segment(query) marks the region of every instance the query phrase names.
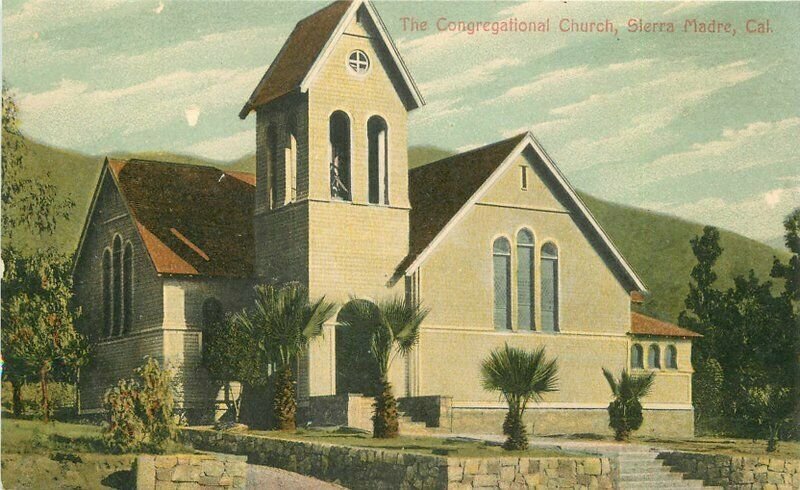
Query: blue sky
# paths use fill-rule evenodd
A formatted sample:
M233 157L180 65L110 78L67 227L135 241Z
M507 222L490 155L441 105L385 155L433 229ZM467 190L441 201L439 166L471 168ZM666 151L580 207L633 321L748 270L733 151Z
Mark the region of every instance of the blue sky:
M766 3L430 2L377 1L377 7L429 104L410 116L410 144L463 150L531 129L576 187L607 199L714 224L766 242L782 234L781 218L800 203L800 32L800 3ZM254 120L239 121L237 113L297 21L326 4L321 2L84 0L73 2L7 0L3 4L3 72L20 99L24 132L43 142L92 154L152 150L190 153L225 162L254 152ZM551 20L550 33L440 33L434 24L442 17L452 20ZM613 21L619 35L557 31L562 17L582 21ZM729 21L737 34L698 34L681 32L686 19ZM625 31L629 18L676 23L677 33L632 33ZM745 34L747 19L770 20L771 34ZM400 18L411 15L430 24L427 32L405 31Z

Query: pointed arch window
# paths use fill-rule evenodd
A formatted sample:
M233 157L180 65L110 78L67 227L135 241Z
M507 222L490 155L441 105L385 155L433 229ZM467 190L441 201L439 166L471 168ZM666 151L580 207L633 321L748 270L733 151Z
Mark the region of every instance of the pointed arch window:
M559 267L559 256L558 249L554 243L547 243L542 247L541 256L541 322L543 331L555 332L559 330L559 299L558 295Z
M123 316L122 291L123 286L122 279L122 268L123 262L122 257L123 253L121 236L117 235L113 240L112 251L113 267L113 334L118 335L122 332L122 314Z
M102 335L109 337L113 335L113 323L112 312L113 308L112 277L113 273L111 251L107 249L103 252L102 265L102 291L103 313L103 330Z
M388 204L388 128L384 119L379 116L373 116L368 121L368 198L370 203L375 204Z
M661 365L660 354L660 350L658 344L653 344L649 346L648 355L648 367L651 369L660 369Z
M268 164L268 174L269 190L270 208L273 209L278 206L278 181L277 177L278 163L278 137L277 130L274 124L270 124L267 130Z
M678 369L677 362L677 350L674 345L670 345L666 347L665 356L665 362L666 368L671 369Z
M643 358L643 347L639 344L633 344L631 348L631 367L634 369L644 369Z
M351 136L350 119L343 111L336 111L330 116L329 125L330 157L330 176L331 198L348 201L351 200L350 180L351 176Z
M123 333L130 333L133 321L133 255L131 242L127 242L124 249L123 256L123 293L122 297L123 311Z
M493 244L493 264L494 286L494 322L495 328L505 330L510 329L510 325L511 317L510 313L511 293L510 272L511 264L511 248L508 239L502 237L496 239Z
M532 330L534 326L534 238L532 233L528 229L523 229L518 232L517 239L517 285L518 307L518 328L523 329Z
M298 171L297 167L298 163L297 123L295 114L290 114L287 123L287 144L285 154L286 196L286 202L294 202L297 198L297 175Z

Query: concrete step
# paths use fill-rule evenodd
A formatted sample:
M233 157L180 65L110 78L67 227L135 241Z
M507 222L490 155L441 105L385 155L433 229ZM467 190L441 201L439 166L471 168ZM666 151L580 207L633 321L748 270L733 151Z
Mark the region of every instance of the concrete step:
M678 481L683 480L683 476L681 473L661 472L638 472L632 473L620 472L620 481L628 481L632 482L639 481Z
M673 482L655 482L651 481L635 482L619 482L618 488L621 490L647 490L662 489L679 490L700 489L705 488L702 481L698 480L677 480Z
M649 462L638 462L636 463L618 463L618 468L621 473L649 473L665 471L667 472L671 471L670 468L659 463Z

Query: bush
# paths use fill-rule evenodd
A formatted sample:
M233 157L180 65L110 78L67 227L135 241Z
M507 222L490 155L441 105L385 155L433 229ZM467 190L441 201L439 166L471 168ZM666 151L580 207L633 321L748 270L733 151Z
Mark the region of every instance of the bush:
M174 439L177 426L173 412L174 408L174 397L172 385L173 375L170 369L163 369L155 359L148 357L143 365L135 370L138 379L120 380L116 386L107 391L104 397L104 407L106 414L106 422L103 432L104 443L114 452L163 452L168 441Z
M642 404L636 399L626 400L616 399L608 405L608 410L610 421L609 426L614 429L616 440L627 440L632 432L638 430L641 426L643 422Z

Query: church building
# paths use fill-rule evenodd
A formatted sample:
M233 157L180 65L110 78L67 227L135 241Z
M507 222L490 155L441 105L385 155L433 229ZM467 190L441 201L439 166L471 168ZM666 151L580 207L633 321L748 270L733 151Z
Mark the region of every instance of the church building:
M219 387L211 385L201 363L204 326L225 314L251 305L256 283L297 281L308 287L310 294L343 305L355 297L374 301L403 295L430 308L414 352L394 362L391 380L406 420L455 432L499 432L507 408L502 400L481 387L480 364L492 350L506 344L531 350L542 346L559 361L559 390L530 406L525 420L535 433L607 433L610 393L601 369L657 372L653 391L644 401L646 434L689 436L693 433L691 342L698 334L631 311L647 292L642 282L532 133L525 133L409 170L407 136L408 113L424 109L425 101L374 6L368 0L336 1L299 22L238 115L256 119L256 175L210 167L134 159L105 161L79 245L74 272L75 296L83 311L80 326L93 342L94 362L80 374L81 410L101 410L103 393L151 355L177 371L178 404L193 421L212 416ZM358 395L334 316L297 366L300 416L313 424L368 425L371 400Z

